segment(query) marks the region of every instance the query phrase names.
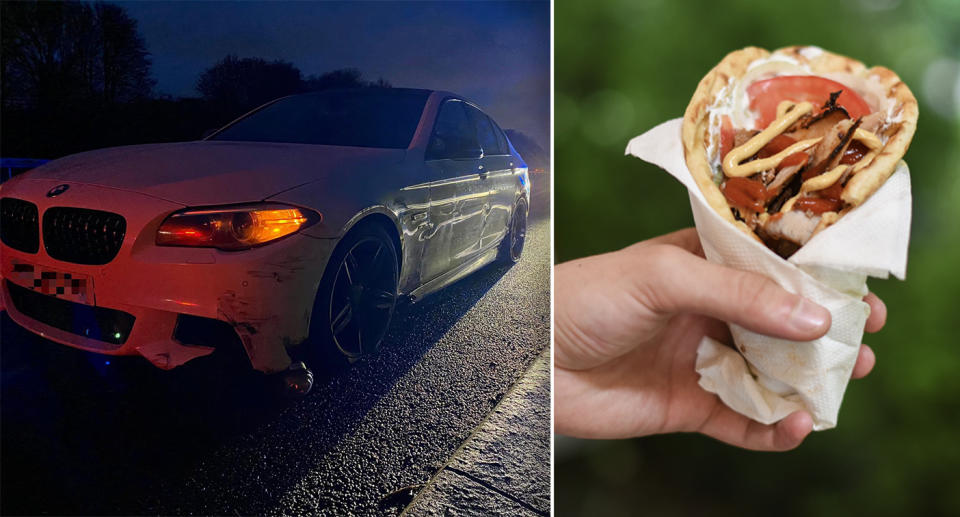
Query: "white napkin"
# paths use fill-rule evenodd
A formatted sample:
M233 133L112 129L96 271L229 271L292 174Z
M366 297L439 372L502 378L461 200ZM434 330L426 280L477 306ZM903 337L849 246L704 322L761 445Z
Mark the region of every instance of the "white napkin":
M704 336L699 346L696 367L703 388L718 395L725 404L738 412L764 424L775 423L798 409L807 409L813 417L815 431L834 427L845 390L857 358L869 307L861 298L867 293L866 276L886 278L890 272L899 279L905 278L911 214L910 170L902 160L887 182L861 205L815 236L788 260L783 259L718 215L707 203L686 165L681 140L682 119L674 118L629 141L626 152L663 168L687 187L697 230L707 259L712 262L765 275L790 292L799 294L830 310L833 324L825 336L812 342L796 342L759 335L733 324L729 325L735 343L744 353Z

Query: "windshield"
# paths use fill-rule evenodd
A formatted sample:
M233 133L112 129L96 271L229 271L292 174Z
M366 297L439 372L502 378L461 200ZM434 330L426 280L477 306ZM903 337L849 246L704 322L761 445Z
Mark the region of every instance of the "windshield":
M407 148L419 123L429 92L396 90L385 88L334 91L301 95L285 98L267 106L234 123L210 138L210 140L272 142L403 149Z

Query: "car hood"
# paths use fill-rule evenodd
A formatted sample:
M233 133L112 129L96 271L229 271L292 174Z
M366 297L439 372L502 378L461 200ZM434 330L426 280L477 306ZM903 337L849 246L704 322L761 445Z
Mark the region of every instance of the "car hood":
M334 181L355 169L400 162L406 154L404 150L275 143L200 141L180 143L140 145L104 149L72 155L45 164L29 172L28 178L90 184L137 192L190 206L222 204L258 201L303 184L324 180Z

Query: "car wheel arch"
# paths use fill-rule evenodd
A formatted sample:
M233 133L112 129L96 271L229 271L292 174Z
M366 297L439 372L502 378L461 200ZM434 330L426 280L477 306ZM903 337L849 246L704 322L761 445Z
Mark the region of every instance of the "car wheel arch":
M530 204L527 197L522 193L517 196L511 208L511 217L516 210L522 203L527 213L526 215L529 216L530 208ZM508 219L508 225L510 224Z
M365 225L377 225L383 228L391 238L391 239L398 262L398 269L402 271L404 261L403 244L401 238L401 233L399 224L394 217L392 213L384 209L379 209L373 208L362 211L352 218L345 226L338 240L341 241L352 231Z
M378 240L388 247L393 246L398 250L399 238L390 218L384 214L372 213L353 221L337 240L326 265L321 280L317 286L308 320L308 336L304 342L308 346L298 351L298 358L304 358L309 364L346 366L346 363L341 364L342 356L337 354L325 355L334 351L327 346L340 346L323 337L325 333L315 325L330 324L329 319L324 320L324 308L329 309L330 305L323 305L330 300L337 281L338 270L343 263L345 254L360 243L369 243L370 239ZM394 252L397 278L399 278L400 253ZM360 357L347 358L350 363Z

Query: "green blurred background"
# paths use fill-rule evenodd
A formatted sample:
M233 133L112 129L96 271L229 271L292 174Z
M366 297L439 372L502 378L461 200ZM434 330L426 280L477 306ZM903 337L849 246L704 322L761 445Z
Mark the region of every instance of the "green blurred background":
M798 450L779 454L742 451L698 435L672 435L608 442L589 442L557 437L556 515L960 515L960 211L960 0L870 0L785 2L632 0L580 2L559 0L555 6L555 238L557 262L611 250L692 224L687 196L680 184L658 168L622 154L628 140L665 120L681 116L699 80L730 51L750 45L772 49L795 44L810 44L895 70L911 88L921 104L919 126L906 157L912 172L914 205L907 281L870 279L869 286L886 301L890 315L884 331L864 338L877 351L878 363L872 375L849 386L837 429L812 434Z

